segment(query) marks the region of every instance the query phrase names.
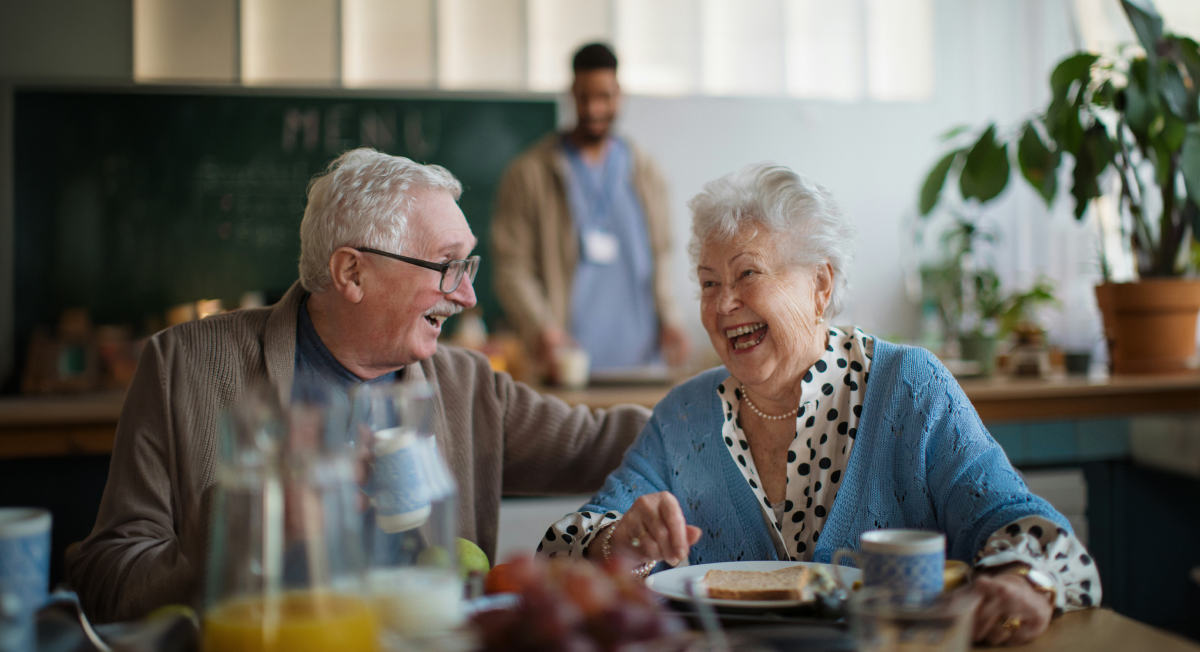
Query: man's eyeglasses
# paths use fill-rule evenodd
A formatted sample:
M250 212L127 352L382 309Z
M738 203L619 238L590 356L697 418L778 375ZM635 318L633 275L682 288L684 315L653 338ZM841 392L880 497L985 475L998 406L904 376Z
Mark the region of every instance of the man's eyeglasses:
M473 283L479 268L481 256L473 256L464 260L453 260L443 263L435 263L370 248L354 247L357 251L376 254L435 271L440 272L442 276L440 281L439 290L446 295L455 291L465 276Z

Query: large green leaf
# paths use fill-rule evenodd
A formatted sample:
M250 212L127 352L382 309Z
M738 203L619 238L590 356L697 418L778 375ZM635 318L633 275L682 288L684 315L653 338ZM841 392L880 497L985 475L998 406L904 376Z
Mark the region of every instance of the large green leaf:
M1192 123L1187 126L1180 162L1182 172L1188 196L1194 203L1200 205L1200 124Z
M937 138L942 141L946 141L970 130L972 126L968 125L959 125L946 131Z
M991 123L967 154L965 162L959 176L960 191L964 199L977 198L981 204L989 201L1001 193L1007 185L1010 169L1006 149L1003 143L997 143L995 137L996 127Z
M1160 93L1168 110L1176 116L1186 120L1189 113L1187 105L1188 95L1184 80L1178 68L1173 61L1165 60L1160 80Z
M1099 177L1112 160L1115 148L1102 125L1095 125L1084 133L1079 151L1075 155L1075 164L1073 176L1072 194L1076 202L1074 213L1077 219L1081 219L1085 213L1091 199L1101 196Z
M1083 104L1081 95L1072 103L1068 103L1064 100L1053 100L1047 110L1045 122L1049 135L1056 143L1058 150L1074 154L1078 149L1082 141L1083 129L1080 119L1080 111Z
M1194 200L1186 199L1182 211L1182 215L1184 223L1190 225L1192 228L1193 239L1200 239L1200 208Z
M1187 123L1171 114L1165 114L1163 117L1162 129L1158 132L1156 140L1171 154L1178 152L1184 141L1186 133Z
M1023 176L1042 197L1048 208L1052 204L1057 188L1057 171L1061 156L1059 152L1051 150L1042 140L1032 122L1026 122L1018 147L1018 160Z
M1157 58L1157 46L1163 31L1163 20L1150 0L1122 0L1122 5L1139 40L1152 61Z
M959 149L948 154L938 162L928 175L922 187L919 200L919 211L921 216L927 216L937 204L948 173L953 164L955 159L963 150Z
M1097 61L1098 55L1087 53L1077 53L1061 61L1052 72L1050 82L1053 99L1065 98L1073 82L1089 79L1091 66Z
M1120 108L1124 111L1127 123L1143 143L1148 139L1148 132L1157 114L1152 97L1148 92L1144 84L1147 62L1143 59L1139 59L1132 62L1128 85L1122 90L1122 104Z

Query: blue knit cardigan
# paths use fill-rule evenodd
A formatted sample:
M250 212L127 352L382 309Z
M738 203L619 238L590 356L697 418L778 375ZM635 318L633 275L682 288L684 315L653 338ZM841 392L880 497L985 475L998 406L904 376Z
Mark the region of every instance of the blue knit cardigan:
M841 485L811 560L828 563L838 548L858 550L861 533L880 528L909 528L944 532L947 539L947 557L972 563L990 535L1011 522L1034 514L1048 518L1070 532L1069 522L1044 500L1031 494L950 373L931 353L921 349L876 340L857 435ZM702 529L702 537L688 555L691 564L744 560L774 560L778 558L759 503L721 440L723 414L715 387L729 375L723 366L706 371L671 391L657 406L651 419L603 487L580 512L628 511L638 496L668 490L678 498L687 522Z

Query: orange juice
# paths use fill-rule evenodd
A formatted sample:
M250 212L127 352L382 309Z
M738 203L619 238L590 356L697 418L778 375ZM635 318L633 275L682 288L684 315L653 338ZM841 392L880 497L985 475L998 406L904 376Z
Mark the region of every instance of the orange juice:
M377 652L377 626L373 610L367 602L356 597L325 592L289 592L272 601L259 598L234 600L218 606L206 615L204 625L204 652Z

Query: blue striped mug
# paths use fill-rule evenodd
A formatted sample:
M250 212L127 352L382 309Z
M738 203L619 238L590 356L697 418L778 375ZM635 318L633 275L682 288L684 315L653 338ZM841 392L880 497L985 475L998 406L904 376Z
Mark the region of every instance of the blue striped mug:
M856 552L844 549L838 550L831 561L836 566L840 566L843 558L851 558L861 570L863 584L867 587L881 587L897 591L914 592L924 595L935 595L942 592L945 557L945 536L939 532L902 529L883 529L864 532L860 538L860 550Z

